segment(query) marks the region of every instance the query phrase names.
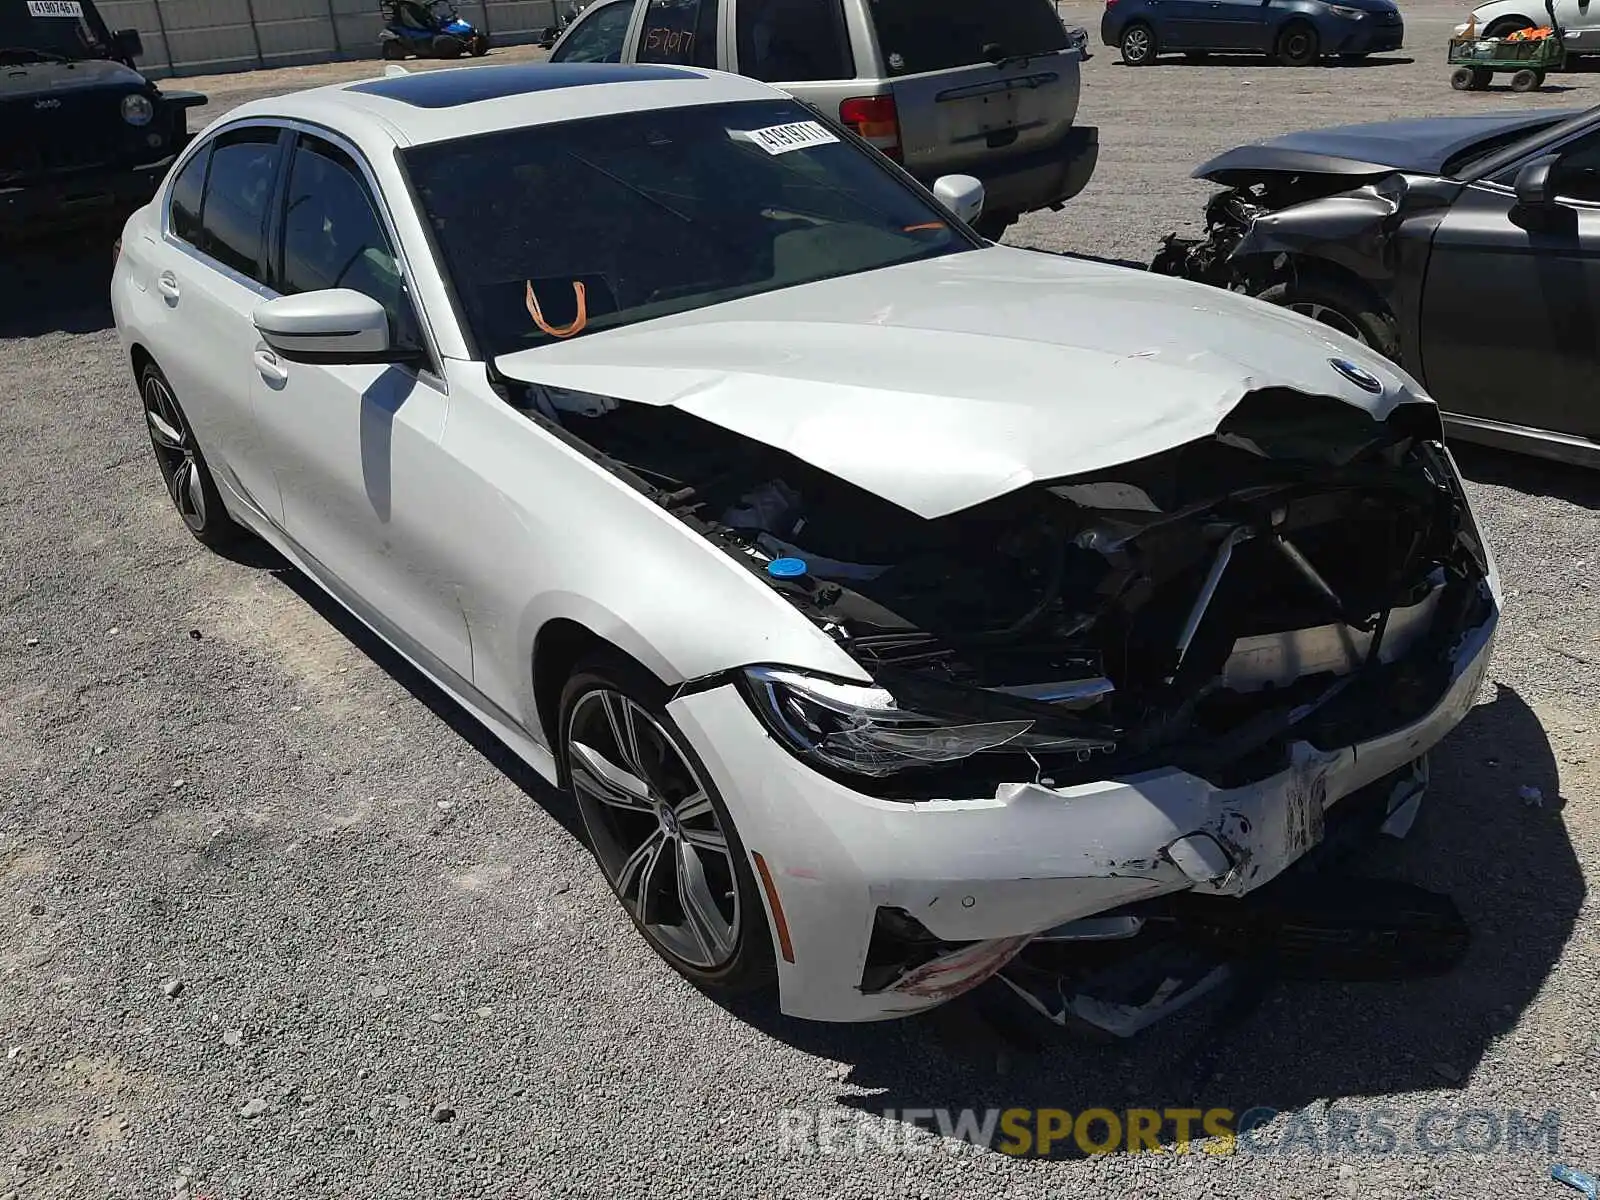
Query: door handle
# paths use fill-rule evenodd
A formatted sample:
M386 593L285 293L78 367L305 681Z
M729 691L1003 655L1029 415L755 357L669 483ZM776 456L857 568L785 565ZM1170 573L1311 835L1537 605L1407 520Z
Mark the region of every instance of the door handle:
M255 351L253 355L253 362L259 374L270 383L282 383L287 381L287 373L276 356L269 350L262 348Z
M158 276L157 283L158 291L169 300L175 302L179 299L180 291L176 276L170 271L164 271Z

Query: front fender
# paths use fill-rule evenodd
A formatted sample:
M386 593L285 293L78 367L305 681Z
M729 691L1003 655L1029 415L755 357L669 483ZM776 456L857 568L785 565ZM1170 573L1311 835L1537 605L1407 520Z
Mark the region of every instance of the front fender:
M1373 283L1393 278L1392 236L1399 224L1399 204L1385 196L1370 193L1336 195L1257 216L1228 256L1233 263L1257 256L1289 255L1325 260Z

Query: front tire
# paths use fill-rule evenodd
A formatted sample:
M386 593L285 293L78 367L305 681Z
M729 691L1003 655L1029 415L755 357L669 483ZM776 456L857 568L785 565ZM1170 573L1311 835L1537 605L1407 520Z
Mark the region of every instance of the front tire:
M1123 62L1130 67L1148 65L1154 61L1158 52L1156 36L1152 28L1143 22L1135 22L1125 29L1119 44L1120 51Z
M404 60L407 56L407 52L403 43L398 39L385 39L382 44L382 59L390 61Z
M228 514L191 427L162 371L154 362L148 362L139 373L139 385L147 429L166 491L193 537L210 548L221 549L242 540L246 532Z
M435 38L432 43L433 56L442 59L452 59L459 58L465 50L461 41L454 37L442 35Z
M1320 51L1318 36L1314 28L1303 21L1296 21L1287 26L1280 35L1276 50L1276 58L1280 64L1293 67L1303 67L1315 65L1319 61Z
M475 38L472 46L471 53L474 57L481 57L487 54L490 48L490 42L487 35L480 35Z
M1482 36L1489 38L1504 38L1519 30L1535 28L1533 22L1526 18L1518 16L1511 16L1498 19L1490 24L1485 30Z
M631 920L655 951L688 980L709 992L742 993L768 988L775 978L775 964L763 903L748 858L727 809L700 760L666 711L667 690L653 676L619 653L609 651L580 662L562 693L559 752L564 781L577 804L593 855Z
M1400 351L1397 323L1383 304L1360 288L1337 279L1323 278L1313 275L1273 285L1258 294L1258 298L1290 309L1352 337L1394 361L1399 361Z
M1523 69L1514 73L1510 82L1510 87L1514 92L1523 93L1535 90L1540 86L1541 80L1539 73L1531 69Z

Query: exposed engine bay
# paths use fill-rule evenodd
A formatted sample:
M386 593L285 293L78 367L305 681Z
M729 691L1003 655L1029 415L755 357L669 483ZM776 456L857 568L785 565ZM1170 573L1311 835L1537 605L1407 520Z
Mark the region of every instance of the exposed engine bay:
M530 385L511 399L528 414L581 446L760 576L831 636L905 709L1013 731L990 746L871 781L885 795L978 794L1009 778L1068 784L1158 767L1184 768L1221 786L1262 778L1283 768L1291 739L1335 749L1399 726L1435 704L1450 680L1450 649L1486 603L1486 559L1440 439L1439 417L1431 405L1401 404L1385 423L1338 399L1270 388L1248 393L1211 437L1089 476L1035 484L946 517L928 521L783 452L680 411Z

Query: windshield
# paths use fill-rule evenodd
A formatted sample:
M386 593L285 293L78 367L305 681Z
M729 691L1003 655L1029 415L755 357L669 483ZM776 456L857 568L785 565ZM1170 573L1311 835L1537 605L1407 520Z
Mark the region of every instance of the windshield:
M0 0L0 61L13 62L26 61L75 60L105 57L109 52L107 32L92 4L77 0Z
M980 245L868 152L840 139L794 101L781 100L670 109L523 128L419 147L403 153L418 199L441 248L444 266L482 352L494 356L755 294L975 248Z
M1005 58L1062 51L1069 45L1068 36L1051 0L907 0L871 0L870 8L884 62L893 76L951 69Z

